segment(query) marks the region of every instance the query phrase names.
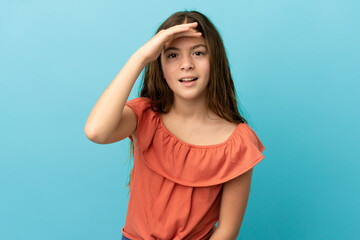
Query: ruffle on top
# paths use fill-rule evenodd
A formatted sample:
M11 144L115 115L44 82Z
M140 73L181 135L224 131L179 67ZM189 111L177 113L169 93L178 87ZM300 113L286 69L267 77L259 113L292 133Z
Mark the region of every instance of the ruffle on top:
M136 132L137 146L142 154L142 158L153 171L166 178L181 185L196 187L210 186L220 184L228 181L244 173L252 168L265 157L262 153L265 148L256 134L246 123L240 123L228 139L223 143L212 145L196 145L185 143L174 136L163 124L160 114L152 110L149 98L141 97L128 101L126 104L134 110L137 116L137 128ZM128 137L133 141L132 136Z

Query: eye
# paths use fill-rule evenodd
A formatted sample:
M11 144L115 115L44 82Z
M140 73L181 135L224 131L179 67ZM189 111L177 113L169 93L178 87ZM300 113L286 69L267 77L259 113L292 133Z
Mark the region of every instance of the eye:
M194 51L194 55L199 56L206 54L205 53L200 51L196 51L195 53Z
M172 59L170 58L174 58L178 55L174 53L170 53L172 54L169 54L167 58Z

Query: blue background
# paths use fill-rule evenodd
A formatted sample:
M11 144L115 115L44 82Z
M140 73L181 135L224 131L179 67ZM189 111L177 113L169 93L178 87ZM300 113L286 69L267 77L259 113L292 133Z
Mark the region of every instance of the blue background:
M255 167L248 206L238 239L256 240L261 239L360 239L360 176L359 150L360 54L360 1L307 0L197 1L192 0L172 1L100 1L70 0L54 1L0 0L0 105L1 111L0 128L0 240L120 239L122 227L125 221L128 198L127 180L131 164L126 161L129 151L129 139L109 145L95 144L85 137L84 128L88 115L101 95L133 52L152 37L157 27L173 12L181 10L198 10L207 15L219 29L226 47L238 96L245 117L265 145L265 159ZM137 81L129 99L136 98L140 81Z

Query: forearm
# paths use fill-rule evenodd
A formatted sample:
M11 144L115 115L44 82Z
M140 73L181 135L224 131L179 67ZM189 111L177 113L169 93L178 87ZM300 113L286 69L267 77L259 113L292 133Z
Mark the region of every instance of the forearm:
M142 54L139 50L133 54L121 70L103 93L95 105L90 114L85 125L85 132L95 138L100 139L106 139L116 128L120 121L125 104L130 94L132 88L136 80L147 63L147 62Z
M236 240L238 235L238 232L236 232L219 228L220 227L217 227L212 235L209 240Z
M249 196L250 190L251 180L253 169L251 169L246 172L235 178L227 182L225 182L222 191L219 219L218 226L215 231L211 239L212 240L228 239L232 239L236 240L240 230L245 213Z
M147 63L154 61L159 57L164 47L166 42L171 41L174 37L178 38L183 36L190 37L200 37L202 34L194 30L198 23L194 22L192 23L182 24L171 27L165 30L160 31L149 41L141 47L133 54L125 65L101 96L91 112L85 125L85 133L88 138L92 139L96 139L95 142L104 142L119 125L127 99L136 80Z

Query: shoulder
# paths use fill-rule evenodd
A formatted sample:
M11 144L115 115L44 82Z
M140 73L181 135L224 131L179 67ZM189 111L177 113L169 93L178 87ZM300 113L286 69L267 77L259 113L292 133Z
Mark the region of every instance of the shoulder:
M238 123L230 122L224 119L221 119L223 120L219 123L219 127L224 131L222 132L232 132L237 128L239 124Z
M255 140L257 137L257 135L254 130L250 127L248 123L241 123L237 126L239 127L239 131L245 136L246 136L252 140Z
M134 111L138 118L141 117L143 112L148 109L151 108L151 99L144 97L137 97L139 98L135 98L126 102L125 105L129 107Z
M138 97L127 101L126 104L127 105L131 107L133 107L146 106L151 104L151 100L150 98L142 97Z
M238 123L232 122L229 121L219 116L215 113L213 111L209 111L208 115L210 122L209 120L209 125L216 131L223 133L232 133L238 127Z
M145 145L147 145L146 141L153 136L156 130L159 123L158 116L157 112L153 111L151 102L150 98L143 97L139 97L133 99L126 102L126 106L130 107L134 112L137 118L137 122L136 131L133 135L133 139L136 139L136 142L139 142L145 150Z
M249 123L240 123L237 128L238 135L239 135L242 140L242 141L244 144L253 146L261 152L262 152L266 149L265 148L260 139L256 133L248 124Z
M127 101L127 103L140 103L151 102L151 99L146 97L138 97Z

